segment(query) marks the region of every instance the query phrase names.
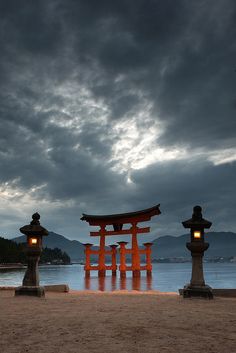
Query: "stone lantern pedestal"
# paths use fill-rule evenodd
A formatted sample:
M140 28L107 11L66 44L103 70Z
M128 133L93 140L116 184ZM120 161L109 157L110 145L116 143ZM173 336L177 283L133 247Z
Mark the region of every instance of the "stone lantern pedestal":
M205 284L204 276L203 271L203 259L204 251L208 250L209 244L207 243L187 243L186 245L187 249L191 251L192 261L192 274L190 283L186 285L183 289L183 296L184 298L193 297L203 297L211 299L213 298L212 288Z
M42 251L39 247L37 248L27 248L26 251L27 256L28 260L27 269L23 279L22 286L16 288L15 293L16 296L23 295L35 296L40 297L45 296L45 294L44 287L40 286L39 285L39 274L38 265L40 257Z

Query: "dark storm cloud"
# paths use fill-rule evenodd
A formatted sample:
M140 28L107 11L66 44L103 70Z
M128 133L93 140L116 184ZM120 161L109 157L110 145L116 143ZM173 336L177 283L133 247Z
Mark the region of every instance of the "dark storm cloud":
M142 201L148 203L150 195L161 203L163 211L163 217L167 223L171 219L179 220L183 217L187 217L187 214L191 213L191 205L200 204L207 210L208 214L214 221L215 230L218 226L222 227L221 223L225 216L227 220L225 227L233 227L234 221L234 212L236 205L236 201L231 192L235 189L235 181L234 177L236 170L236 163L225 165L212 166L210 162L205 162L200 159L195 159L188 162L184 161L161 163L148 167L144 170L136 171L132 173L132 179L137 187L140 191L138 197L135 201L141 206ZM226 215L226 208L228 214Z
M127 1L53 1L40 0L36 1L0 1L1 22L0 27L1 56L0 61L0 183L10 183L27 193L33 188L43 186L33 195L37 199L65 202L72 199L72 205L51 212L57 225L59 217L64 216L70 224L74 216L82 211L100 213L135 210L161 202L164 210L162 229L166 229L163 222L171 222L170 228L175 231L178 218L196 203L202 203L211 209L210 215L219 214L219 225L226 221L233 225L231 211L235 205L235 198L233 193L235 165L225 164L215 166L207 160L207 155L217 151L235 147L235 124L236 74L235 70L236 6L234 0L202 1L149 1L145 0ZM113 127L119 121L129 125L131 118L135 118L137 127L141 132L158 122L163 129L162 135L156 137L156 146L187 149L187 161L155 163L137 171L129 171L133 183L126 184L127 176L113 159L115 143L119 144L119 133L114 132ZM202 155L195 159L194 153L200 149ZM169 213L169 219L165 218L165 208ZM141 111L144 117L138 117ZM223 209L229 210L225 215Z
M235 134L235 108L234 104L236 91L235 82L235 56L236 52L235 43L236 30L234 24L236 20L235 3L230 0L226 2L220 1L203 1L197 3L184 1L180 1L174 7L172 2L149 1L121 2L114 3L108 2L87 2L82 4L78 2L70 2L70 6L58 6L59 13L63 13L67 31L73 39L73 51L75 55L75 63L81 64L87 61L89 69L89 87L97 97L102 97L106 99L112 111L111 117L115 119L123 116L132 106L137 104L137 97L133 101L134 95L129 98L129 93L133 88L139 89L147 96L154 105L153 115L157 115L168 129L159 142L163 145L178 144L188 144L194 147L204 146L214 149L223 146L233 146ZM120 76L121 80L115 81Z

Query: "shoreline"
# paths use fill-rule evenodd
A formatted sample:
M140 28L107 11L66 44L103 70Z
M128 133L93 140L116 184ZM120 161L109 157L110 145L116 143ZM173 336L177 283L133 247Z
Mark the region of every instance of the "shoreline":
M55 285L55 290L53 289L54 285L50 285L52 286L41 286L45 288L47 292L58 293L64 293L76 295L85 294L107 294L111 295L122 294L143 295L174 295L179 296L179 292L163 292L156 290L141 291L137 290L115 290L111 291L93 290L78 290L70 289L66 292L63 287L61 290L57 290L57 286L65 286L63 285ZM17 287L13 286L0 286L0 291L14 291ZM52 287L52 288L47 290L47 287ZM27 295L23 297L27 298Z
M27 265L12 265L8 264L10 265L0 265L0 271L3 270L13 270L22 269L26 269L27 267Z
M95 294L124 295L124 294L131 295L158 295L160 296L165 295L174 296L178 296L182 297L182 288L174 292L167 291L151 290L134 290L136 289L129 290L125 289L119 290L121 289L112 290L108 291L104 290L92 290L84 289L82 290L70 289L67 284L57 284L53 285L47 285L41 286L45 288L46 295L49 293L64 293L77 295L90 294L97 295ZM212 290L214 297L236 298L236 288L229 289L225 288L212 288ZM14 291L19 286L0 286L0 291L10 291L10 292Z

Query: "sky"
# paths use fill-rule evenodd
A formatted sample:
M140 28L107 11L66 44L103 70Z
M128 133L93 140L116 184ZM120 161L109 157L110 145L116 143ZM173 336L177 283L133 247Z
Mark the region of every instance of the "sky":
M136 211L160 204L161 215L152 218L150 240L165 235L178 235L186 233L180 222L191 217L193 205L202 205L204 217L213 222L212 231L236 231L236 39L236 2L232 0L180 0L176 1L140 0L65 0L0 0L0 186L0 235L11 238L20 235L19 228L30 222L32 213L39 212L41 216L41 224L49 230L88 243L90 227L80 220L82 213L95 214L106 214Z

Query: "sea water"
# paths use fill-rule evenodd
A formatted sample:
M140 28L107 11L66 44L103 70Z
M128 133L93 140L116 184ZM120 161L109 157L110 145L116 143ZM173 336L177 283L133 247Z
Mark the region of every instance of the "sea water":
M84 278L84 270L83 266L78 264L70 265L56 265L40 266L40 285L55 284L68 284L70 289L81 290L99 290L103 291L122 290L143 290L176 291L190 281L191 275L191 263L155 263L153 266L152 278L147 278L144 270L140 279L132 278L132 272L127 272L127 279L120 279L118 270L116 278L111 276L111 271L107 271L107 276L104 278L98 278L97 271L91 271L91 276L88 280ZM204 263L204 268L205 282L213 288L236 288L236 263ZM26 269L0 271L0 286L17 286L22 284L22 280Z

